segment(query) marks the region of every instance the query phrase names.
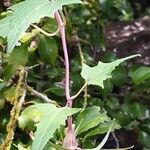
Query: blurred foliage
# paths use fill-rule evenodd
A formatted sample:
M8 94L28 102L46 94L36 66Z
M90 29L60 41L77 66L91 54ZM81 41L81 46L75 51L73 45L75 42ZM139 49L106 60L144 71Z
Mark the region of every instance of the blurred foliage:
M136 64L129 66L125 63L119 66L113 71L111 79L107 79L104 83L104 89L98 87L88 86L87 94L82 97L78 97L75 103L75 107L89 106L82 112L75 116L75 126L80 145L89 148L95 146L103 133L107 132L112 122L111 119L115 118L112 130L117 135L117 131L124 129L128 131L133 131L137 134L137 139L136 143L141 143L143 148L150 149L150 112L150 67ZM21 46L17 46L11 54L7 54L4 50L6 43L6 39L0 39L0 50L1 55L0 60L0 125L0 144L3 140L6 133L6 126L9 120L10 115L11 105L13 102L15 86L18 77L17 73L19 66L33 66L38 64L38 66L34 67L28 71L27 83L35 89L43 93L47 94L49 98L53 99L63 106L65 103L64 88L61 81L64 79L63 56L60 44L60 38L57 36L50 38L40 34L34 28L29 28L20 41ZM83 54L84 60L88 65L93 66L97 64L97 59L103 62L111 62L117 59L116 54L108 50L102 51L105 47L104 35L102 31L105 23L117 21L129 21L142 16L150 14L150 9L148 6L148 0L140 1L132 0L84 0L84 5L74 5L64 7L63 11L66 17L67 22L66 27L67 37L71 66L71 89L72 93L76 93L83 84L83 80L80 75L82 61L80 52L77 50L81 48ZM20 117L18 119L18 124L15 136L13 150L18 149L30 150L31 141L29 133L34 131L40 115L36 110L26 108L29 104L41 102L41 100L34 97L30 94L28 94L26 103ZM49 32L55 31L57 27L54 19L45 18L40 21L39 26L43 29ZM66 128L62 127L52 140L54 142L58 140L61 144L63 136ZM3 18L7 14L6 9L7 7L1 4L0 13L0 18ZM92 129L86 125L94 118L95 120ZM20 2L22 0L11 0L12 4ZM51 144L47 144L45 150L51 148ZM96 51L101 52L101 56L97 56ZM85 122L80 124L81 120L82 116ZM87 111L89 115L88 117L83 113ZM101 118L104 120L99 120L97 116ZM90 109L94 110L92 114ZM116 131L113 129L119 129ZM123 146L128 146L128 144Z

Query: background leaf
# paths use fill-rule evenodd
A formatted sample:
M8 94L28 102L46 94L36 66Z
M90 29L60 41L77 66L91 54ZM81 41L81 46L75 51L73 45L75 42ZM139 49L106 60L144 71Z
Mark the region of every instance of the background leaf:
M107 141L109 137L109 135L111 131L112 123L107 133L102 141L96 148L90 149L85 149L88 150L99 150L104 146Z
M139 84L144 82L145 80L150 79L150 67L139 67L139 68L135 70L135 71L132 75L132 79L134 83L138 85Z
M39 48L40 49L38 49L42 60L43 60L44 63L49 64L53 64L53 66L57 58L58 54L58 47L57 43L55 39L51 37L47 37L42 35L40 35Z
M42 113L42 117L40 121L37 125L37 131L35 132L35 136L32 147L32 150L42 150L50 138L52 138L54 133L60 126L61 125L65 125L65 121L67 118L67 117L76 113L81 110L77 108L70 108L66 107L58 108L54 105L50 104L37 104L33 106L30 107L36 107Z
M94 129L88 132L84 138L84 140L89 137L101 134L107 133L112 123L111 132L112 132L116 129L120 129L121 128L119 124L115 121L108 121L104 123L100 123L100 125L97 125L99 126Z
M4 71L5 80L8 80L15 72L17 68L17 67L21 66L25 66L28 60L28 50L26 45L23 45L19 47L15 47L14 51L9 55L8 59L8 63Z
M107 79L107 78L111 78L111 73L115 68L117 66L121 63L125 61L126 60L139 56L141 55L136 54L138 55L134 55L120 59L114 61L110 63L104 63L99 61L98 65L94 67L89 67L88 65L84 64L83 65L81 75L85 80L86 81L88 85L97 85L103 88L104 88L104 86L103 81Z
M78 117L76 121L76 131L75 129L76 134L79 134L88 130L95 127L96 126L100 123L102 123L111 119L104 113L101 113L100 111L100 107L96 106L95 106L87 108L81 112L80 113L78 116Z

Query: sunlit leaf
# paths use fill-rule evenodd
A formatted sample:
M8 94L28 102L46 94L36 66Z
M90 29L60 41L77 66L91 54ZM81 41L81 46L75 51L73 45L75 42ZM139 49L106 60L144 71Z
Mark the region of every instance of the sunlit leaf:
M18 119L18 125L20 129L30 131L34 131L35 129L34 123L36 123L40 121L41 117L41 112L35 107L28 107L22 111Z
M99 61L98 65L94 67L91 67L85 64L83 64L81 75L85 80L88 85L97 85L103 88L104 88L104 82L103 84L104 80L105 80L112 77L111 73L118 65L126 60L139 56L141 55L138 54L136 55L134 55L120 59L114 61L109 63L104 63Z
M5 18L0 20L0 36L4 38L7 36L10 29L10 21L11 17L9 16L8 16Z
M72 115L78 112L81 109L76 108L72 108L66 107L57 108L55 105L49 104L37 104L33 106L30 107L36 107L42 113L42 117L40 121L37 125L37 129L35 133L35 136L32 147L32 150L42 150L50 138L52 138L54 133L60 126L61 125L65 125L65 120L66 120L68 116Z

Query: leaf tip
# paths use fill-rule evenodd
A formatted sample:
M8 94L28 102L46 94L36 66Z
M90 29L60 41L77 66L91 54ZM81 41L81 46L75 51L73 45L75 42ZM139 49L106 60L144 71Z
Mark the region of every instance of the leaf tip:
M135 58L136 57L142 57L142 55L140 54L136 54Z

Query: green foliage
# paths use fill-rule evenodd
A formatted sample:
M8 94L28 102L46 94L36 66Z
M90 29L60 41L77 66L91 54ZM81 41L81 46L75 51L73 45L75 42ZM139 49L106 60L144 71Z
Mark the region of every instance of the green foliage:
M40 56L44 63L47 64L52 64L54 65L56 61L58 54L58 47L57 43L55 39L51 37L45 37L42 35L40 35L39 48L38 46L39 50Z
M16 71L18 67L18 70L20 66L25 66L28 61L28 52L27 45L23 45L19 47L16 47L13 52L9 55L8 59L8 63L4 71L4 74L5 80L11 79L10 78Z
M95 128L87 133L84 138L84 140L90 137L97 135L103 134L108 132L111 125L111 132L112 132L116 129L120 129L121 128L119 124L115 121L106 121L108 122L101 123Z
M39 122L41 118L41 114L42 115L40 111L35 107L28 107L22 111L18 119L18 125L20 129L28 131L33 131L35 130L35 126L34 124Z
M65 5L76 3L81 3L81 1L79 0L73 0L75 1L67 0L60 0L54 1L44 0L42 1L38 0L32 1L34 0L26 0L26 1L16 4L9 8L12 12L12 14L8 16L3 20L0 23L0 24L2 23L0 30L1 31L0 36L7 37L8 46L7 48L8 52L11 52L13 48L14 48L20 37L27 29L32 23L38 22L41 18L46 17L53 17L54 12L60 9L62 9L62 6Z
M8 16L7 17L1 20L0 21L0 36L4 38L6 37L10 29L10 26L9 28L11 18L12 17Z
M22 87L26 87L27 84L40 93L46 94L48 98L55 101L60 105L60 109L51 104L41 104L42 98L36 98L33 92L27 91L25 101L22 107L22 111L18 119L18 124L16 124L15 137L13 141L11 149L16 149L16 147L21 150L41 149L45 150L54 149L63 150L62 144L66 133L67 127L65 126L67 117L81 110L78 114L73 116L73 127L74 125L78 146L84 149L99 150L106 142L106 147L113 148L108 144L116 142L114 138L108 139L110 132L114 133L118 139L119 143L123 142L125 147L133 143L132 139L126 143L124 135L122 132L128 134L128 129L130 134L134 133L135 148L140 143L145 149L149 149L150 132L149 105L149 99L150 71L148 66L133 64L132 60L128 66L124 61L139 55L135 55L117 60L117 57L120 57L119 53L112 52L112 49L106 49L106 43L103 31L104 23L123 20L133 20L135 12L137 17L144 16L143 9L137 10L132 6L135 1L123 0L97 0L88 0L84 1L83 5L67 6L62 11L66 17L66 35L69 51L70 67L70 91L71 95L76 94L80 89L84 83L83 77L88 85L74 102L74 108L63 107L66 103L65 99L64 80L65 73L63 56L60 43L60 34L53 37L48 37L42 34L36 29L32 29L31 23L38 23L39 28L51 33L57 31L57 23L53 17L53 13L57 10L62 8L62 6L75 3L81 3L81 0L56 0L52 1L48 0L13 0L11 4L16 4L5 10L5 8L0 8L0 36L4 38L0 38L0 115L0 144L4 140L7 134L6 127L9 121L10 112L15 99L16 87L18 83L19 73L20 68L25 67L27 74L26 80ZM116 148L116 143L112 146ZM104 135L104 140L101 140ZM29 104L36 104L31 106ZM101 61L96 65L99 60ZM5 51L6 46L7 52Z
M119 16L120 19L123 20L127 20L132 19L133 15L133 12L129 2L127 1L129 0L123 0L125 1L119 0L99 0L100 4L101 10L106 16L113 20L114 20Z
M103 123L110 120L110 118L104 113L100 113L100 108L96 106L92 106L94 107L87 108L81 112L78 116L77 120L76 121L76 134L81 134L83 132L87 131L92 128L93 128L98 125L98 124Z
M147 132L142 132L142 130L139 134L139 139L137 139L149 149L150 147L150 141L149 143L150 139L150 134L145 133Z
M33 150L42 150L50 138L52 138L54 133L60 126L61 125L65 125L65 121L67 118L67 117L76 113L81 110L77 108L70 108L66 107L58 108L54 105L50 104L38 104L29 107L35 107L42 113L42 117L40 121L37 125L37 129L35 133L35 136L32 147Z
M107 133L104 138L99 145L95 148L94 148L90 150L97 150L101 149L107 141L110 133L111 131L111 125ZM87 149L88 150L89 150L91 149Z
M104 88L104 86L103 81L109 78L111 78L111 73L118 65L126 60L139 56L141 55L133 55L125 58L124 58L113 61L115 62L107 63L99 62L97 66L93 67L89 67L88 65L84 64L83 65L81 75L85 80L88 85L97 85L103 88Z
M138 85L141 83L142 83L146 80L150 78L150 67L140 67L136 69L132 74L132 79L135 84Z

